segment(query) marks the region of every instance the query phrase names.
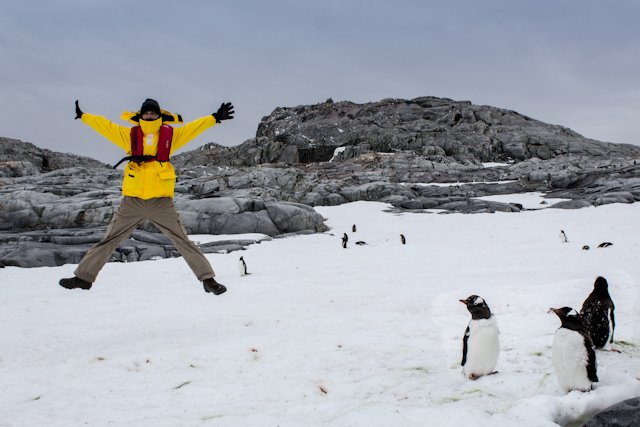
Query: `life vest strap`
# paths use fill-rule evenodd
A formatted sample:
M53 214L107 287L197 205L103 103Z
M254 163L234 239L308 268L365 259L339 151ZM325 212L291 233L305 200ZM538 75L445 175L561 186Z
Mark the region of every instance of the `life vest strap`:
M113 166L113 169L116 169L119 165L125 161L132 161L137 163L141 163L149 161L157 160L155 156L146 155L144 156L137 156L131 155L133 156L127 156L123 158L119 161Z

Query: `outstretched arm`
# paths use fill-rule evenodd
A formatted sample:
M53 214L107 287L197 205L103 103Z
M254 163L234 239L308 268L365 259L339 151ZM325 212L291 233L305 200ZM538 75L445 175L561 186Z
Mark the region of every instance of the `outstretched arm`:
M101 116L85 113L80 109L78 100L75 101L76 109L76 119L80 118L82 122L88 125L111 142L117 146L128 152L130 151L130 128L118 125Z
M174 133L171 150L171 154L195 138L207 129L218 123L220 123L224 120L228 120L233 119L234 110L232 105L229 101L228 103L223 103L217 111L209 116L205 116L185 124L181 127L175 128Z

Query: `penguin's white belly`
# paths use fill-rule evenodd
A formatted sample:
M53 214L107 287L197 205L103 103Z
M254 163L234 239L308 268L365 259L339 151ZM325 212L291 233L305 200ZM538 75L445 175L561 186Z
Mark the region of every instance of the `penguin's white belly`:
M467 342L467 355L465 364L463 370L466 376L478 376L490 374L494 372L497 362L499 354L499 344L497 322L493 317L489 319L472 320L469 324L469 336Z
M587 391L591 390L591 381L589 380L586 367L588 362L588 356L584 342L584 338L580 333L565 328L561 328L556 331L554 338L552 353L552 359L559 384L566 391L576 390Z
M241 276L244 276L246 273L246 265L241 260L238 265L239 272Z

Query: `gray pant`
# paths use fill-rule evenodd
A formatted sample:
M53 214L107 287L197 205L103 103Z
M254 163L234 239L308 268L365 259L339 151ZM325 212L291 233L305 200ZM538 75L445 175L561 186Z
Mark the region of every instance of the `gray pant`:
M174 207L172 198L155 198L146 200L134 197L125 196L122 200L119 209L114 215L103 239L91 248L83 258L75 271L75 276L92 284L102 268L118 245L130 236L136 227L146 220L150 221L163 233L168 236L194 273L200 281L216 276L211 265L197 246L189 240L178 214Z

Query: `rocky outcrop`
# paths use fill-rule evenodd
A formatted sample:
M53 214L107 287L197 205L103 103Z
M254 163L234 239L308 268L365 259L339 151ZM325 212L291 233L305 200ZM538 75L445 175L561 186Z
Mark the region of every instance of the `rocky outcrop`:
M119 186L122 172L103 169L70 168L33 176L2 180L0 188L0 265L49 266L79 261L90 245L99 241L121 200ZM278 236L290 233L321 232L327 229L320 214L308 206L289 202L266 201L244 197L224 197L202 198L179 194L175 197L175 205L189 234L229 234L258 233L270 236ZM146 223L139 228L147 234L135 234L113 256L114 260L126 261L145 260L157 257L177 256L175 248L152 224ZM201 246L205 252L237 250L255 242L246 240L233 240L226 242Z
M614 203L633 203L640 200L640 146L606 143L589 139L561 126L550 125L508 110L440 98L424 97L411 100L390 99L366 104L328 101L317 105L279 108L261 121L255 137L235 147L225 147L212 143L172 158L178 174L175 203L189 234L261 233L268 236L327 230L320 215L311 207L333 205L362 200L387 202L399 209L438 209L445 212L520 212L522 205L479 200L483 196L537 191L566 200L553 207L570 209ZM29 265L53 265L75 261L99 237L119 204L122 171L110 169L101 163L71 155L51 155L33 145L0 138L0 234L0 264ZM125 243L113 259L123 261L140 260L176 255L175 249L150 224L145 224L138 235ZM240 250L246 242L233 241L202 247L207 250Z
M42 149L30 143L24 142L14 139L4 138L0 137L0 177L12 177L29 176L38 173L49 172L54 170L75 167L103 168L108 166L92 158L66 153L54 152L47 149Z
M538 121L513 111L487 106L475 105L468 101L455 101L445 98L421 97L410 100L390 99L364 104L328 101L322 104L277 108L259 124L255 138L237 147L227 148L214 145L206 146L196 151L177 156L176 162L184 167L209 164L236 166L253 166L263 163L280 163L284 164L313 163L333 160L344 161L367 152L390 153L408 151L430 160L439 161L445 156L462 163L522 161L533 158L545 160L560 156L610 157L633 157L638 155L638 146L607 143L586 138L567 128Z

